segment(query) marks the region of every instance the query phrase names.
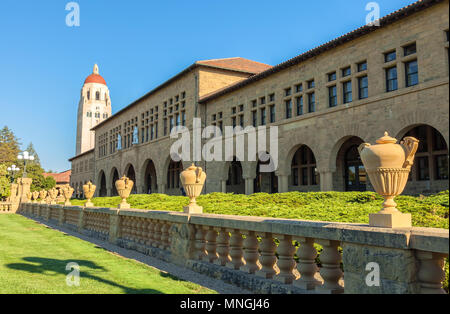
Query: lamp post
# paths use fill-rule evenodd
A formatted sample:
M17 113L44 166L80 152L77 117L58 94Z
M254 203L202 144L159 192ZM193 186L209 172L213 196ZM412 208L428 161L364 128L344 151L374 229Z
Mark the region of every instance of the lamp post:
M11 182L12 184L14 181L15 177L15 173L17 173L20 169L21 168L17 168L16 165L12 165L12 166L7 168L7 171L10 172Z
M26 178L26 167L27 161L32 161L34 160L34 156L30 155L29 154L27 151L22 152L24 153L18 155L18 159L24 161L24 167L23 178Z

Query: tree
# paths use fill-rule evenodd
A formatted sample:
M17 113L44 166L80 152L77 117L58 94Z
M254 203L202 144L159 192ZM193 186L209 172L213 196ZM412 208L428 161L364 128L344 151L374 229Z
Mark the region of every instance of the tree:
M6 126L0 130L0 163L12 163L16 161L18 153L20 152L20 145L19 140L9 128Z
M39 165L40 167L40 160L38 155L33 146L32 142L31 141L26 150L26 152L27 150L30 156L34 156L34 161L30 162L32 163L35 163Z
M4 199L8 197L10 194L10 181L8 177L7 176L8 172L7 171L7 165L5 164L0 164L0 199Z

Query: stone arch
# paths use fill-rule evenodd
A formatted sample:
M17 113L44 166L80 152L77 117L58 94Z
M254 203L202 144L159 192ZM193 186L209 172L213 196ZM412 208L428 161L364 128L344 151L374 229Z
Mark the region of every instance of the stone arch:
M158 179L155 162L151 159L146 159L142 165L140 173L142 185L142 193L147 194L156 193L158 190L158 183L157 179Z
M112 167L111 172L110 170L110 175L109 177L111 178L109 182L110 194L110 196L118 196L118 192L115 186L115 182L119 179L120 179L120 173L117 167Z
M134 168L133 164L129 163L124 169L125 169L125 175L134 182L133 188L131 193L134 194L138 193L137 192L136 175L135 166Z
M241 161L237 157L233 157L233 160L231 161L224 162L227 168L226 173L227 171L226 184L226 193L245 194L245 182L243 174L243 166Z
M262 192L269 193L278 193L278 181L277 176L275 173L275 165L272 160L270 153L266 151L265 156L258 152L258 160L250 164L251 168L253 168L255 175L253 182L253 192L256 193ZM273 168L271 172L262 171L261 167L266 167ZM266 158L261 160L260 156L264 156Z
M102 170L100 170L97 181L98 183L98 191L97 195L100 197L104 197L107 196L107 182L105 172Z

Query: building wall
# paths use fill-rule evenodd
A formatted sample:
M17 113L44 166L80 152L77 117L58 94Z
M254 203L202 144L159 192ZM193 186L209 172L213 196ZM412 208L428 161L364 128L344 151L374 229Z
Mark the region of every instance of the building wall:
M79 197L77 198L83 197L83 190L82 186L90 181L94 183L95 166L94 155L94 151L88 152L76 158L72 159L72 166L70 180L70 184L73 189L74 187L74 197Z
M260 189L264 192L283 192L296 190L305 191L345 190L343 156L346 149L364 142L374 143L386 131L399 139L414 127L424 124L434 127L444 138L448 147L449 142L448 43L445 31L448 31L448 0L425 10L312 58L217 98L199 105L198 113L206 125L222 122L222 126L232 126L232 116L244 115L244 126L252 125L252 110L257 110L258 126L261 120L261 109L266 108L267 118L269 122L269 106L274 105L276 121L265 126L278 126L278 167L274 175L266 174L257 177L257 162L241 161L243 181L238 188L227 186L228 170L233 156L225 156L228 162L197 162L208 174L204 192L227 191L253 193L257 187L255 180L262 183ZM105 173L108 196L113 192L113 173L116 169L122 177L132 166L136 174L136 193L146 193L144 173L149 160L154 164L157 180L157 189L159 193L180 194L179 188L168 189L167 174L170 161L170 148L174 140L165 135L163 125L165 108L164 103L186 91L186 127L191 128L198 97L241 80L242 76L216 70L201 70L197 68L101 125L96 131L95 166L94 179L98 186L100 174ZM140 132L147 124L147 111L158 106L158 139L141 142L111 153L111 147L117 131L130 135L129 127L136 125ZM312 151L315 161L309 165L317 176L316 185L309 179L307 185L294 185L291 164L296 151L305 144ZM427 180L408 183L406 193L433 192L448 189L448 180ZM418 60L419 84L406 88L405 61ZM396 65L398 72L398 91L386 92L386 68ZM368 98L357 99L358 79L362 76L368 76ZM343 104L343 83L350 80L354 99L350 103ZM337 86L337 106L330 107L328 101L328 88L331 84ZM403 50L405 46L416 42L417 50L415 54L404 57ZM308 94L314 92L316 97L315 112L308 112ZM384 59L384 53L396 50L398 59L387 64ZM303 95L303 114L297 116L295 100ZM285 102L292 99L292 116L287 119ZM358 63L367 61L367 70L358 71ZM344 77L341 73L345 67L351 67L351 75ZM336 71L336 81L329 82L327 75ZM314 80L315 87L308 88L309 80ZM296 91L299 84L303 85L303 91ZM186 168L191 162L183 162ZM266 103L260 104L263 97ZM265 151L272 152L269 146ZM258 104L253 107L254 99ZM285 91L290 88L290 95Z

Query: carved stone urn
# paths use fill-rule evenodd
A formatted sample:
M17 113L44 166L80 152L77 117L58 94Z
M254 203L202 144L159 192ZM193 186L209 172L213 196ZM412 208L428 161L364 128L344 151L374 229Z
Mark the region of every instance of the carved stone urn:
M404 214L397 210L394 198L402 193L406 185L411 167L413 164L414 156L417 150L419 141L415 138L411 137L407 137L399 144L397 144L397 139L390 137L386 131L384 135L376 141L376 145L365 143L361 144L358 149L363 163L370 180L376 192L384 198L383 209L377 213L369 215L369 226L392 228L411 227L411 214Z
M33 201L31 202L36 203L37 203L37 201L39 197L39 193L38 191L34 191L33 193L32 191L32 197Z
M53 188L49 190L48 189L49 203L53 205L56 204L56 199L58 195L58 190L54 188Z
M197 167L193 163L189 168L185 169L180 175L180 179L187 196L189 197L190 201L188 206L183 207L184 213L202 213L204 209L196 204L196 198L200 195L204 185L206 178L206 174L201 167Z
M68 185L62 188L61 191L63 194L65 201L64 205L67 206L71 206L71 202L70 200L72 197L74 190L73 188Z
M39 202L42 204L46 204L47 202L46 203L47 192L46 190L42 190L40 191L39 192L39 197L41 201Z
M91 201L91 199L93 196L95 192L96 188L96 186L89 181L87 184L83 185L83 190L85 197L87 200L85 204L85 207L93 207L94 205Z
M119 194L119 195L122 199L121 203L118 206L119 209L129 209L130 205L126 200L129 196L132 190L134 183L132 180L125 176L123 176L123 177L115 182L115 186Z

